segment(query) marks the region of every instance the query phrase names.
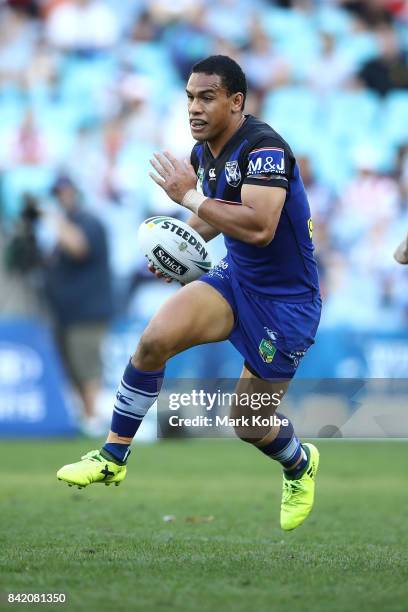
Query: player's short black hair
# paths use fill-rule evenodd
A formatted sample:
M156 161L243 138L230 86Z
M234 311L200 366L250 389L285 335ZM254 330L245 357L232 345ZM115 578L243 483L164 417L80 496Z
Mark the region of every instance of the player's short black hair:
M221 77L221 81L229 96L238 92L242 93L244 97L242 106L242 110L244 109L247 92L247 84L245 75L239 64L229 57L224 55L212 55L194 64L191 70L191 73L196 73L215 74Z

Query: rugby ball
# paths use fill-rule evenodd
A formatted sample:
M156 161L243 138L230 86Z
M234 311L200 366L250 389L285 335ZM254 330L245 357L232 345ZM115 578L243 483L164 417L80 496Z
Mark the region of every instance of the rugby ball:
M162 272L165 276L173 278L183 284L189 283L197 279L203 274L209 271L212 266L210 253L207 245L201 236L193 229L185 223L175 218L164 216L157 216L146 219L140 226L137 237L138 244L142 252L153 266Z

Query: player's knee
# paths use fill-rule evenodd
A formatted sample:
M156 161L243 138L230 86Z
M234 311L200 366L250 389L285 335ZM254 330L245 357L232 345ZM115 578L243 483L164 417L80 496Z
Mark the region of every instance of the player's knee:
M166 331L157 326L153 325L148 327L144 332L141 337L133 358L132 361L137 363L135 364L142 369L159 369L165 363L172 353L172 343Z

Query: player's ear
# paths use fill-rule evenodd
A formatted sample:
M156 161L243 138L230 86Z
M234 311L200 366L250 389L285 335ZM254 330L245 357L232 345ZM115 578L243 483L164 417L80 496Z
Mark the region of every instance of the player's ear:
M232 95L231 98L232 111L235 112L239 112L241 111L243 106L244 98L243 94L241 92L237 92Z

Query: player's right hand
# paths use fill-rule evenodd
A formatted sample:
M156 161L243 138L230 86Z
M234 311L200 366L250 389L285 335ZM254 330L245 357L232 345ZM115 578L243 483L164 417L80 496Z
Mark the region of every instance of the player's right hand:
M172 278L166 275L154 266L153 264L149 263L148 266L149 271L154 274L157 278L165 280L166 283L170 283L174 280Z

